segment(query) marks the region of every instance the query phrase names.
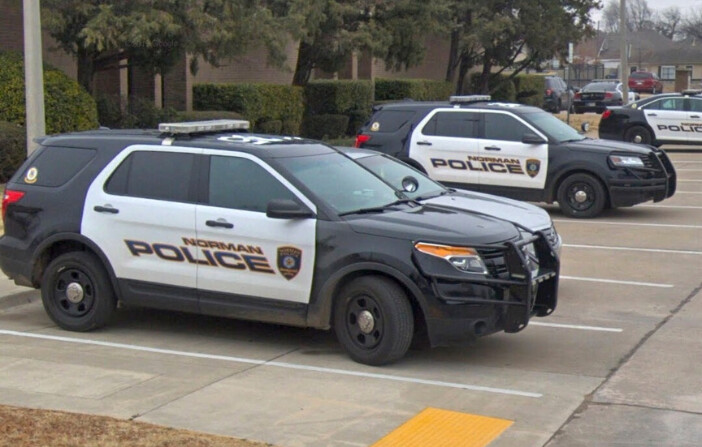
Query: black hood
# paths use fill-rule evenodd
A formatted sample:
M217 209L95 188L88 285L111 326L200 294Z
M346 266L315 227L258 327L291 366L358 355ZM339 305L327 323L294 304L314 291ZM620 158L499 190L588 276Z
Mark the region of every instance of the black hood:
M347 216L347 221L354 231L358 233L416 241L422 240L427 242L462 245L473 244L477 245L498 243L517 238L519 234L518 229L511 223L503 220L459 210L425 205L401 210L390 210L380 213Z
M652 149L651 147L638 144L630 143L619 141L600 139L584 139L586 140L564 143L565 146L571 149L586 151L592 151L608 153L612 151L633 153L641 155L649 154Z

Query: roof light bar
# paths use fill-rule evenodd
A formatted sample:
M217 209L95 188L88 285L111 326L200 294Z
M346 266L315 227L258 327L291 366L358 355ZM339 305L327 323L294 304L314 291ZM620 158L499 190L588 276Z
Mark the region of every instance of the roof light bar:
M491 101L491 95L465 95L463 96L450 96L449 100L451 104L452 103L466 103L486 101Z
M683 90L682 93L684 95L693 95L702 94L702 89L685 89L687 90Z
M250 124L249 121L243 120L232 120L223 119L219 120L197 121L174 123L160 123L158 128L160 132L172 134L183 134L206 133L233 130L246 130L250 128Z

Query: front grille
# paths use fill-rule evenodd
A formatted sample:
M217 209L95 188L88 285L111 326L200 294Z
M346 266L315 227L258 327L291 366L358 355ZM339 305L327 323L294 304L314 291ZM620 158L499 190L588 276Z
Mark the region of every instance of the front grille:
M509 275L508 268L506 264L504 249L479 249L479 252L491 276L498 278L507 278Z
M657 159L655 159L650 155L652 154L641 155L642 162L643 161L646 168L651 169L659 170L660 166Z

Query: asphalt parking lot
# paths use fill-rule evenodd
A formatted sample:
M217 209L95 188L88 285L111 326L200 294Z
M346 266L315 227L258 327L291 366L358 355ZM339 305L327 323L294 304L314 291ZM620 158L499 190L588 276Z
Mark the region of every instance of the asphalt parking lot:
M103 330L84 334L61 331L47 318L35 291L0 307L0 404L108 415L268 442L282 447L391 445L378 441L429 407L453 412L435 415L432 446L449 438L446 415L467 414L505 420L501 429L488 436L479 424L465 432L466 445L499 447L536 446L698 446L702 435L702 377L697 366L702 350L702 153L670 153L679 175L677 195L659 204L649 203L626 209L610 210L592 221L564 218L556 207L547 207L564 241L558 309L551 317L536 319L522 333L487 336L472 346L411 351L401 362L377 369L352 362L342 351L332 333L142 309L122 309L115 322Z

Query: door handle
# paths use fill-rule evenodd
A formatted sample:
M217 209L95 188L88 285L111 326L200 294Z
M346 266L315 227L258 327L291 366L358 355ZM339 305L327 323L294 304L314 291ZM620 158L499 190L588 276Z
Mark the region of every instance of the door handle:
M119 213L119 210L110 206L95 206L93 211L104 213L108 213L115 214Z
M647 115L647 116L651 116L655 117L658 115L654 113L650 113L648 114Z
M230 229L234 227L235 226L231 223L221 220L206 220L206 225L210 227L218 227Z
M419 141L415 144L419 145L426 146L432 146L432 143L428 141Z
M701 117L698 115L691 115L691 118L695 118L699 119Z
M485 150L494 151L501 151L501 148L496 146L489 146L484 148Z

